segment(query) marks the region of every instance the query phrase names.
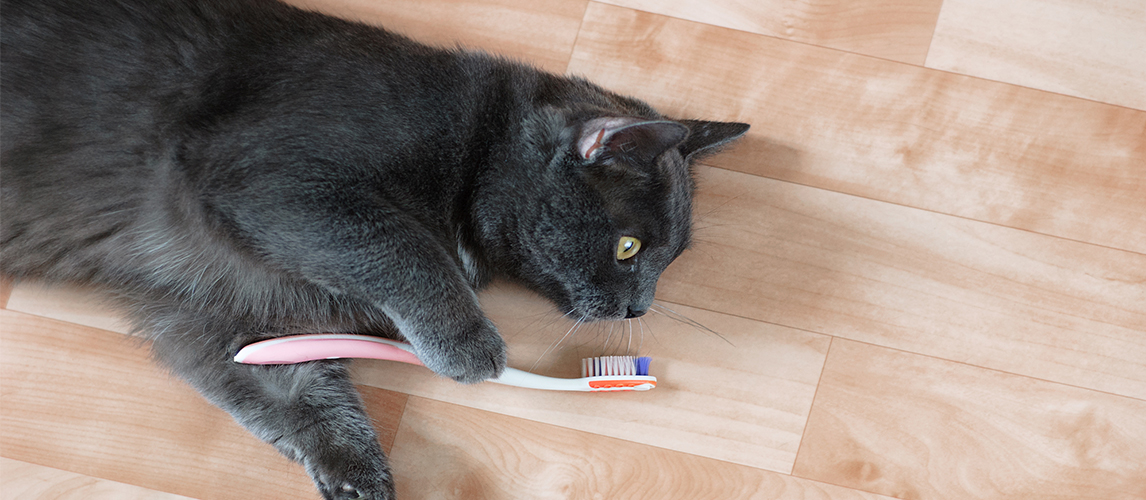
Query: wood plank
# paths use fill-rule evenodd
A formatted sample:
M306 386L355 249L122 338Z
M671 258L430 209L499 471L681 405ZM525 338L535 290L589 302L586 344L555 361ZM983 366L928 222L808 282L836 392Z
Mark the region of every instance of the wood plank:
M403 393L414 394L627 439L780 472L790 472L828 343L828 337L661 302L655 313L628 327L624 323L585 325L547 354L550 347L572 329L572 323L561 319L549 303L529 291L500 282L481 296L485 309L510 344L511 365L553 376L576 377L580 358L614 354L639 353L654 357L653 372L662 376L661 385L650 394L611 395L550 393L495 386L460 386L420 368L384 362L360 361L353 366L358 383ZM70 288L42 288L33 284L20 284L14 293L14 309L49 317L105 325L117 319L115 312L90 307L99 302L93 291ZM721 333L727 341L685 322L677 312ZM726 388L714 402L711 396L713 383ZM570 396L579 402L571 409L568 404ZM401 414L397 408L382 414Z
M393 446L394 440L403 416L407 399L406 395L369 386L359 385L357 388L362 398L365 407L379 436L379 441L385 453L389 454Z
M52 468L0 457L0 499L7 500L189 500L189 497L160 492L132 485L105 480Z
M756 500L773 499L880 499L884 497L705 458L576 431L421 398L412 397L394 451L394 472L400 498L435 499L472 499L479 498L516 499L561 498L752 499Z
M653 314L632 325L585 325L547 354L551 346L569 332L572 324L559 318L549 303L532 293L505 283L499 283L481 295L484 306L510 344L512 365L553 376L576 377L579 358L639 352L654 357L653 372L662 377L660 387L648 394L571 394L523 390L492 385L462 386L434 376L423 368L362 360L354 366L357 382L403 393L415 394L562 425L781 472L790 472L827 347L829 337L661 302ZM99 302L93 291L70 288L44 289L38 286L21 284L15 294L20 305L35 304L37 313L46 317L78 319L102 325L116 319L114 312L76 308ZM679 314L717 331L725 340L686 323ZM401 416L400 407L371 413ZM715 384L725 388L714 401L711 387ZM579 402L570 408L570 397Z
M1138 500L1146 495L1146 402L1100 393L838 339L833 343L795 472L798 476L902 498Z
M640 322L586 325L576 329L541 298L518 287L502 284L481 296L485 311L499 328L510 347L510 366L568 379L577 377L580 358L638 352L653 357L651 373L659 378L658 388L645 393L563 393L493 385L463 386L435 376L424 368L396 363L362 360L353 365L359 382L391 390L721 460L786 473L791 470L829 339L824 336L666 303L660 304L720 332L728 342L682 321L666 310L643 317Z
M729 0L713 0L702 2L683 0L598 0L605 3L697 22L918 65L924 64L943 0L872 0L850 1L772 0L748 2Z
M447 47L458 45L481 49L527 61L551 72L562 73L566 68L588 0L484 0L480 2L461 2L453 0L390 0L383 2L372 0L287 0L291 4L337 16L379 25L415 38L423 42Z
M635 11L591 3L569 69L620 92L635 94L675 116L745 121L754 125L748 136L730 152L710 159L715 166L1106 246L1146 253L1146 224L1141 224L1146 202L1146 112L1073 98Z
M6 308L10 310L104 330L128 334L131 328L125 317L112 307L106 295L101 295L97 289L68 285L47 285L41 282L31 281L24 281L17 284L13 289Z
M197 498L314 498L318 495L304 470L246 432L225 413L206 402L195 391L152 365L146 352L124 335L5 310L1 312L3 350L0 354L0 397L5 402L0 409L0 454L8 458L49 466L80 474ZM367 388L371 414L379 420L384 443L391 442L400 414L383 413L402 407L405 396Z
M1139 0L1020 0L1001 2L986 0L946 0L943 6L926 64L930 67L1139 109L1146 110L1146 27L1146 3Z
M697 243L666 271L657 290L661 299L793 327L1133 397L1146 397L1146 255L1094 246L719 169L701 170Z
M6 308L13 289L13 282L8 278L6 276L0 275L0 308Z

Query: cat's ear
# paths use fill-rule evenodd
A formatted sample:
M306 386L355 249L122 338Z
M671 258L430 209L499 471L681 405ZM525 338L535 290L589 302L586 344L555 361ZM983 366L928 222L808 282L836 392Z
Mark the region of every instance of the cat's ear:
M664 152L682 143L689 134L689 129L680 123L669 121L648 121L632 118L597 118L586 122L583 126L577 144L582 160L594 160L606 153L622 158L626 158L640 164L649 164Z
M681 123L688 127L689 131L688 138L678 145L680 153L686 159L697 153L704 155L715 153L722 146L738 138L746 133L750 127L749 124L733 122L719 122L692 120L680 120Z

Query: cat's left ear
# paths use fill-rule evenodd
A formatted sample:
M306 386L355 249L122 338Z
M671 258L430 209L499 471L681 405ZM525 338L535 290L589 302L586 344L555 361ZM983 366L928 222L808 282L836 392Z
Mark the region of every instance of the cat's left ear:
M707 155L717 152L719 147L727 144L745 134L751 128L749 124L734 122L721 122L690 120L681 120L678 122L688 127L689 133L686 139L678 147L682 157L686 159L695 154Z
M597 118L584 123L578 143L578 150L583 160L594 160L606 153L631 160L638 164L649 164L666 151L681 144L689 134L689 129L680 123L672 121L648 121L632 118Z

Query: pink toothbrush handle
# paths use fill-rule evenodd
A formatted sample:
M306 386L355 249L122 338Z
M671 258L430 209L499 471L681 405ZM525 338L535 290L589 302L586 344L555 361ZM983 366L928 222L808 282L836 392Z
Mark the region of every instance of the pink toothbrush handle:
M233 360L245 364L290 364L315 360L345 358L364 358L396 361L423 366L423 364L410 349L408 345L386 339L346 334L308 334L271 339L251 344L242 348Z

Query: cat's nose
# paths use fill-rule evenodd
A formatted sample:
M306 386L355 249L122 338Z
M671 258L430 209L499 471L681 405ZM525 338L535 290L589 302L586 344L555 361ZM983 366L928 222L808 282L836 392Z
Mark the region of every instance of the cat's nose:
M626 319L630 319L637 318L644 315L648 310L643 308L637 309L633 308L635 307L629 306L627 312Z

